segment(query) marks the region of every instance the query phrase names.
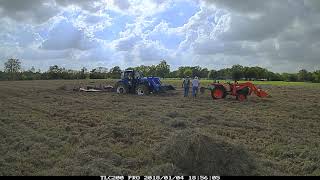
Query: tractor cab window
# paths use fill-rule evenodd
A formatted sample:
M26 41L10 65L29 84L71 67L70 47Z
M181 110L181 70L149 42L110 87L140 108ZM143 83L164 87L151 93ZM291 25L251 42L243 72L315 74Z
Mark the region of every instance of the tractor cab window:
M143 77L142 73L138 71L135 72L135 77L134 75L135 79L139 79Z
M134 78L133 73L133 71L125 71L122 75L122 79L133 79Z

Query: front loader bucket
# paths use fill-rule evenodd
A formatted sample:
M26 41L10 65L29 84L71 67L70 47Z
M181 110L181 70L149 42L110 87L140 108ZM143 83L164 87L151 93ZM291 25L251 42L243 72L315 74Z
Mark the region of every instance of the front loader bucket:
M262 98L270 96L268 94L268 93L260 89L259 89L256 91L255 92L258 97L262 97Z
M175 90L175 88L171 85L162 85L161 88L162 92L163 91Z

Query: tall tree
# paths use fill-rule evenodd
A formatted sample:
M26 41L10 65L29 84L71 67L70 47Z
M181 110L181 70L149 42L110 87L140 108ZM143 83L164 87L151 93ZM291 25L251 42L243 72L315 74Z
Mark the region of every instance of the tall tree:
M201 71L200 76L200 78L208 78L209 70L207 68L203 68Z
M179 78L184 78L185 76L185 71L189 70L188 71L188 73L190 69L191 73L189 76L192 76L192 71L191 67L187 66L181 66L183 67L179 67L178 70L177 74Z
M6 80L7 79L7 75L6 77L7 73L0 71L0 80Z
M149 76L149 66L142 65L140 66L134 68L134 69L142 73L144 77L145 76Z
M254 67L254 70L256 73L258 81L260 79L261 80L262 79L266 79L267 77L267 72L269 72L265 69L260 67Z
M48 75L49 79L63 79L62 74L64 70L64 69L59 67L58 65L53 65L55 66L50 66L48 71Z
M244 72L243 74L244 70L243 66L239 65L234 65L233 67L232 65L231 71L233 80L237 80L237 81L241 79L242 77L243 79L244 74Z
M178 74L178 70L176 70L169 73L169 78L178 78L179 77Z
M196 77L201 77L201 72L202 68L199 66L193 66L195 67L191 67L192 73L192 77L198 76Z
M227 69L221 69L218 71L217 72L217 79L231 79L232 77L231 69L229 68L225 68Z
M215 80L218 78L218 72L215 70L210 70L208 74L208 79Z
M121 72L122 72L120 67L118 66L116 66L110 69L110 77L113 79L120 79L121 77Z
M246 80L250 80L258 78L257 77L257 72L256 72L254 67L245 67L244 70L244 78L245 76Z
M307 70L303 69L299 71L298 74L298 81L312 81L313 78L311 72L310 74Z
M187 76L191 77L192 75L192 69L185 69L184 73L184 77L188 77Z
M320 83L320 70L313 72L313 82Z
M148 66L148 75L147 76L153 77L157 76L157 67L154 65L150 65L152 66Z
M170 64L169 66L165 60L163 60L156 66L157 76L158 76L162 78L168 77L168 76L170 72Z
M5 67L5 72L8 73L10 80L16 80L21 69L21 63L19 59L15 59L11 58L12 59L8 59L8 61L4 63Z

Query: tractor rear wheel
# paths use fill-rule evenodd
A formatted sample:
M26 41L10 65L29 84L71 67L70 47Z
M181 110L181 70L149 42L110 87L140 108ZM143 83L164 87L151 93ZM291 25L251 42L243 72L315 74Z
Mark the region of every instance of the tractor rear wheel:
M136 94L140 96L149 95L150 93L149 88L145 85L138 85L138 87L136 89Z
M214 100L218 99L222 99L226 97L226 91L224 89L220 88L217 88L211 91L211 95Z
M125 84L121 83L117 83L115 89L116 87L116 92L119 94L124 94L129 93L129 89L128 88Z

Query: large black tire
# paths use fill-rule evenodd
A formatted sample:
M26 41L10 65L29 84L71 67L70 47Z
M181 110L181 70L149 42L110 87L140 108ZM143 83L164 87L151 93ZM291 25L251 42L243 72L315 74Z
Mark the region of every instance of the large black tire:
M136 89L136 94L141 96L148 95L150 94L150 90L149 89L146 85L142 84L140 85L138 85Z
M119 94L125 94L129 93L129 89L128 86L123 83L117 83L115 87L116 92Z

